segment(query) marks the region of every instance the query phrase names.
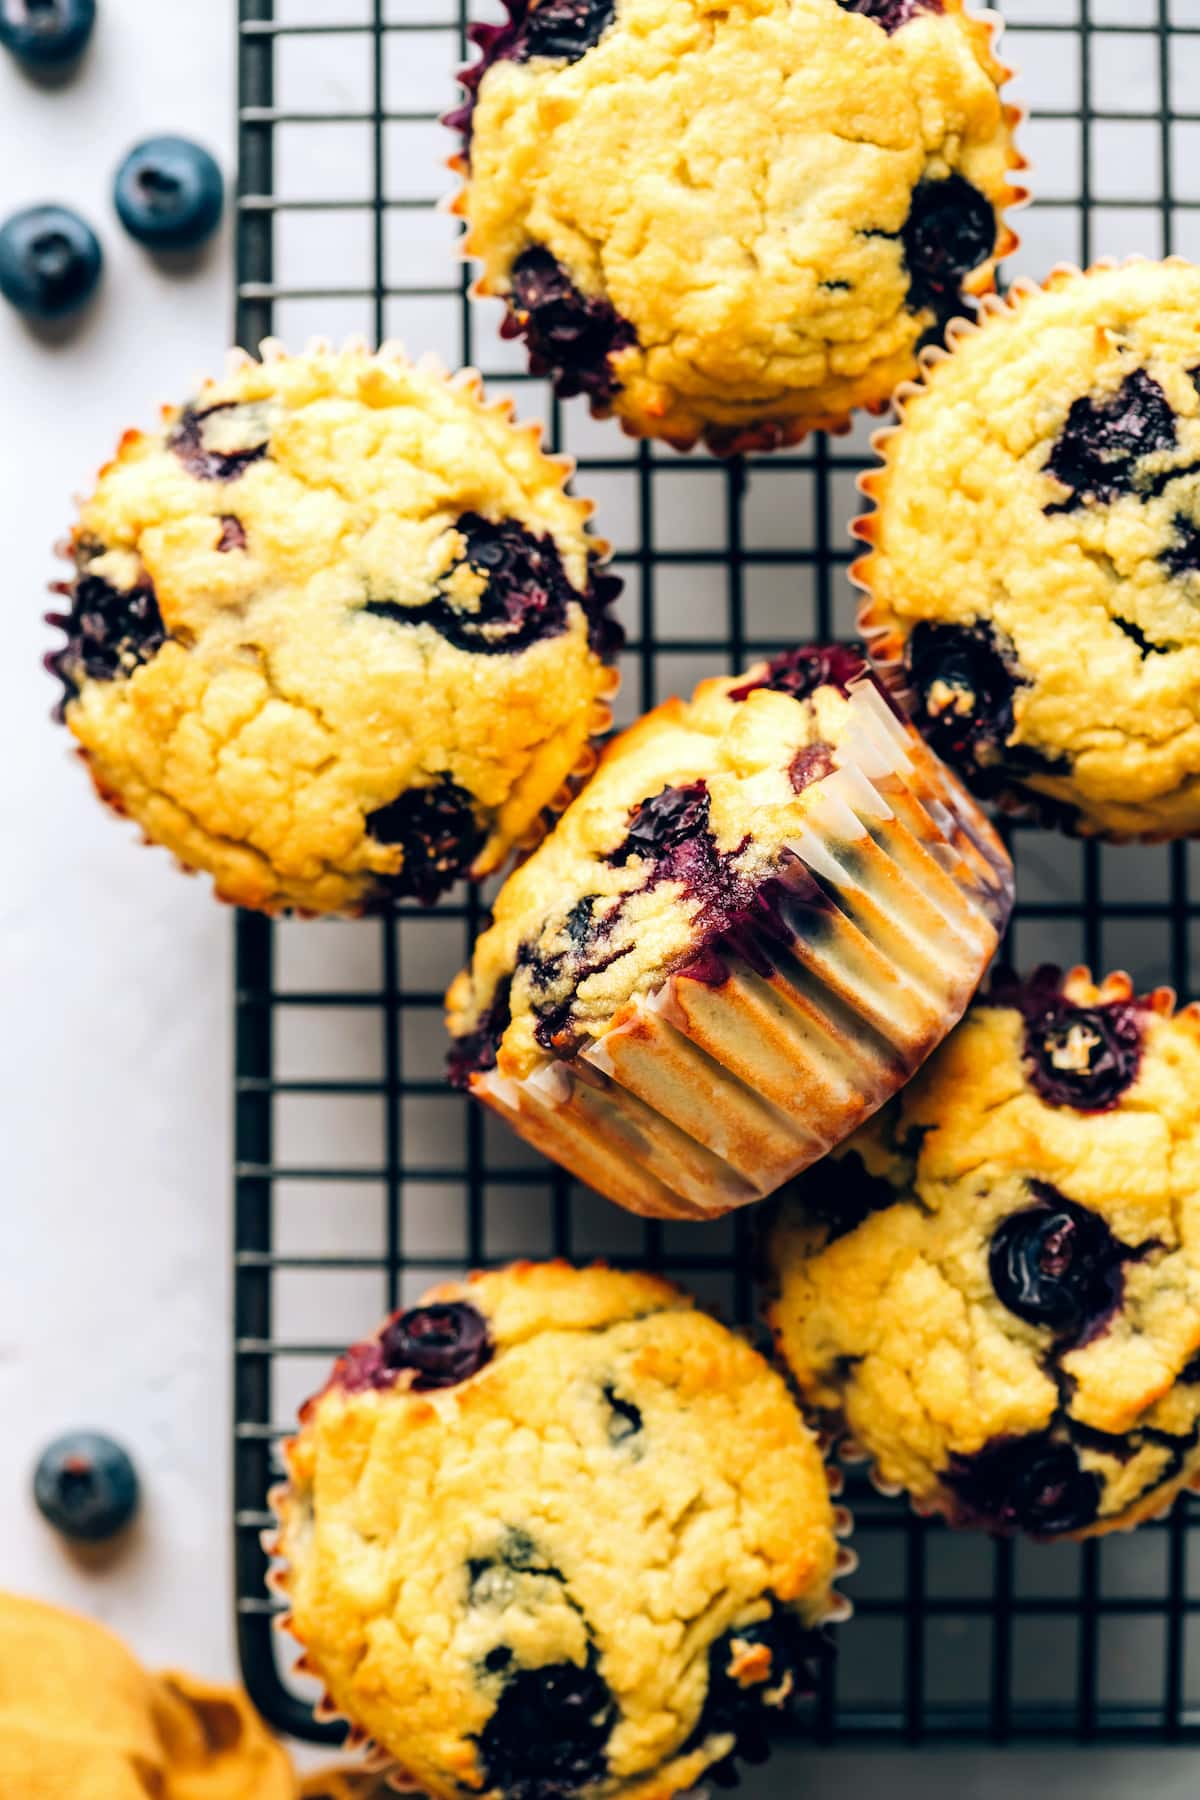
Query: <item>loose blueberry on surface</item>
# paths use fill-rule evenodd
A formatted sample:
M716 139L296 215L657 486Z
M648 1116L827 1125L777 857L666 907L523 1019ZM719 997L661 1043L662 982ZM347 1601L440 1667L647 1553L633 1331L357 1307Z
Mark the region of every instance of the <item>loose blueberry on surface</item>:
M893 34L912 19L924 13L940 13L944 10L942 0L837 0L844 10L863 15L879 24L889 36Z
M769 662L764 673L731 690L728 697L733 702L743 702L754 692L765 689L782 693L798 700L807 699L823 686L833 686L845 696L851 684L869 673L868 666L862 653L854 645L819 645L800 647L777 656Z
M53 1442L41 1455L34 1474L34 1498L40 1513L53 1528L69 1538L84 1542L103 1542L115 1537L131 1520L139 1502L139 1483L133 1463L124 1449L105 1435L83 1431L66 1434Z
M994 254L997 236L996 214L990 201L961 175L955 174L941 181L922 181L913 192L909 215L900 233L909 277L908 307L914 311L931 309L943 324L963 305L962 287L966 277Z
M167 438L168 447L196 479L226 482L236 480L252 465L267 455L270 445L258 409L235 402L224 402L201 411L189 406L182 411ZM240 414L246 426L246 435L253 441L234 449L222 450L211 447L207 441L210 421L228 414Z
M563 1800L591 1783L602 1781L608 1772L607 1743L619 1715L610 1690L597 1669L593 1652L586 1667L566 1662L517 1670L506 1682L495 1711L477 1740L487 1785L501 1791L508 1800Z
M496 1067L499 1045L511 1021L511 976L498 987L489 1008L480 1018L473 1031L454 1040L447 1058L447 1074L451 1085L463 1092L468 1090L472 1075L484 1073Z
M999 1438L972 1457L955 1456L942 1479L958 1502L964 1522L1005 1534L1025 1532L1037 1537L1049 1537L1084 1529L1096 1520L1103 1486L1095 1473L1081 1469L1075 1449L1043 1432L1020 1438Z
M1116 1105L1138 1076L1143 1046L1143 1008L1131 1001L1088 1007L1074 1005L1061 991L1062 972L1052 966L1040 967L1026 983L1005 971L993 983L990 1000L1019 1009L1025 1020L1024 1057L1026 1077L1040 1096L1050 1104L1087 1112L1107 1111Z
M1114 394L1097 398L1082 396L1071 405L1065 425L1045 465L1047 473L1072 492L1070 500L1046 505L1047 514L1072 511L1085 503L1106 503L1134 489L1137 466L1143 458L1175 448L1177 421L1160 384L1141 368L1129 375Z
M114 182L114 204L123 226L136 240L154 250L184 250L196 248L210 237L220 221L224 203L224 183L220 168L209 152L199 144L176 135L150 138L136 145L120 164Z
M1026 1322L1051 1328L1057 1334L1074 1338L1094 1336L1120 1300L1123 1264L1132 1252L1115 1238L1102 1217L1068 1200L1047 1184L1034 1183L1039 1204L1005 1218L994 1233L989 1249L989 1271L996 1294L1007 1309Z
M665 787L656 795L641 802L631 810L627 834L620 847L607 859L616 866L624 866L635 855L644 859L659 860L672 849L697 836L708 833L710 798L705 782L699 781L688 785Z
M437 784L410 789L385 806L367 815L367 830L378 843L403 847L404 863L399 873L378 878L381 897L386 900L412 897L429 906L469 869L488 835L476 818L472 795L444 775Z
M385 1368L394 1371L409 1369L417 1371L412 1387L417 1390L438 1389L457 1385L475 1375L491 1360L493 1349L486 1319L471 1304L451 1301L413 1309L394 1318L384 1329L379 1340Z
M986 781L1005 760L1014 726L1013 695L1018 684L1012 648L985 621L969 626L935 624L922 620L915 625L904 651L917 722L934 750L948 763Z
M19 59L31 65L45 67L67 63L81 54L93 32L96 10L95 0L0 0L0 44Z
M117 590L101 577L81 573L73 583L56 584L54 590L70 600L69 612L47 614L47 622L66 632L66 646L46 656L46 667L62 681L65 690L62 705L73 699L86 679L107 681L131 674L136 667L151 660L167 638L154 588L147 578L130 590Z
M553 373L558 393L566 398L584 392L603 405L612 400L620 385L609 360L615 353L637 343L635 330L605 299L586 297L577 289L563 265L545 248L535 245L518 256L511 273L510 317L505 326L506 335L525 335L535 373Z
M99 282L104 259L97 237L84 220L70 210L53 204L30 208L10 216L0 228L0 292L18 311L33 320L48 321L62 318L80 309L91 297Z

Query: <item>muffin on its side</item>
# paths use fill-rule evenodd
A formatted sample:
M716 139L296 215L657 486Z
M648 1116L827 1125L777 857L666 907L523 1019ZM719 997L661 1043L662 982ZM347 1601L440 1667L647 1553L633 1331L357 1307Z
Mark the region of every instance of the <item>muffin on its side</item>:
M808 1403L838 1417L885 1481L906 1487L920 1509L941 1511L955 1524L1046 1539L1097 1535L1156 1515L1200 1470L1200 1009L1193 1005L1174 1015L1168 990L1138 998L1123 974L1094 987L1086 969L1042 970L1027 984L1001 980L898 1099L784 1198L769 1253L778 1296L771 1316L780 1348Z
M290 1485L274 1494L290 1628L304 1647L303 1667L325 1683L327 1706L346 1716L424 1792L450 1800L527 1800L538 1795L667 1799L739 1754L760 1759L770 1723L805 1686L810 1664L828 1651L820 1626L842 1610L830 1588L838 1557L828 1481L819 1451L783 1381L748 1344L655 1276L527 1263L439 1288L341 1358L326 1389L303 1409L301 1433L285 1449Z
M467 251L481 264L479 291L508 301L507 335L525 338L535 372L551 372L561 395L586 394L599 415L615 412L628 431L689 447L702 437L717 452L788 443L819 427L840 427L857 406L881 410L900 381L915 374L918 348L994 283L994 263L1016 245L1003 214L1021 196L1009 179L1022 164L1011 143L1016 113L999 96L1008 72L992 53L993 24L967 15L960 0L616 0L507 0L509 23L475 28L482 59L463 77L469 101L448 119L463 131L461 212L468 222Z
M618 634L607 613L620 584L599 569L605 547L584 532L592 507L563 491L570 465L541 452L537 427L514 428L508 407L485 405L478 378L408 363L397 349L313 348L291 359L268 343L262 363L243 358L151 433L128 432L73 528L74 581L63 583L65 646L46 659L65 686L63 714L102 795L189 868L210 872L220 897L261 910L356 911L407 895L429 902L461 875L492 872L516 844L535 836L572 777L591 767L590 736L607 726Z
M490 926L448 996L452 1077L584 1181L635 1211L666 1217L710 1217L760 1198L824 1153L890 1096L959 1018L994 953L1012 901L1011 866L999 841L962 788L888 706L857 651L815 647L793 651L735 678L702 682L691 702L670 699L607 747L597 772L548 837L499 892Z
M918 722L933 745L978 792L1033 809L1081 833L1171 839L1200 829L1200 271L1176 259L1055 272L1042 289L1020 282L1005 303L988 302L979 327L952 331L953 354L928 359L921 384L901 397L902 424L878 440L885 464L862 482L877 509L856 528L873 548L854 571L868 593L861 622L873 656L910 692Z

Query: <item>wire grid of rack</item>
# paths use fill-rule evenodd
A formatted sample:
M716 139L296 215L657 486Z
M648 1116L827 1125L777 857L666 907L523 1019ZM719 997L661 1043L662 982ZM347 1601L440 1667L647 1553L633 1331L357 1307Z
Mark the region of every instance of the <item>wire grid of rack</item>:
M852 631L848 522L860 508L853 479L870 460L867 428L787 454L722 464L628 443L615 425L591 422L580 401L562 407L496 334L497 308L472 300L441 200L451 142L436 117L452 100L470 19L497 17L495 0L240 0L237 339L251 346L273 330L290 342L359 330L476 366L579 461L578 487L596 498L626 586L623 722L666 694L800 639ZM259 1538L281 1437L335 1352L439 1276L521 1255L605 1256L668 1269L738 1320L753 1317L749 1218L707 1226L646 1226L576 1187L443 1085L442 988L463 960L489 895L461 891L432 912L405 906L384 923L324 924L238 920L236 961L235 1531L238 1623L243 1670L254 1699L273 1724L303 1738L327 1740L272 1622ZM1200 1740L1200 1516L1185 1498L1166 1521L1097 1547L1033 1548L950 1534L852 1481L861 1569L847 1585L857 1610L802 1725L820 1741L968 1738ZM1008 0L1006 54L1019 67L1036 206L1021 217L1023 246L1011 267L1042 275L1054 262L1138 251L1200 253L1200 116L1200 0ZM1200 945L1200 868L1193 848L1111 850L1018 830L1019 902L1009 950L1014 959L1129 967L1138 981L1195 993Z

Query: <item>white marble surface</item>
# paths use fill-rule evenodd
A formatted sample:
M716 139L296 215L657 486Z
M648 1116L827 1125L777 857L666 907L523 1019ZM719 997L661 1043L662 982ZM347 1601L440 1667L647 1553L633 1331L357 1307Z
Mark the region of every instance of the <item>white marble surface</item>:
M37 667L49 637L39 620L69 502L125 424L149 420L159 399L185 393L194 374L217 360L231 330L227 244L186 278L158 273L118 231L107 198L111 168L132 137L161 128L194 133L233 162L233 33L231 0L101 0L102 24L85 68L69 87L43 92L0 61L0 203L3 209L50 197L80 206L102 232L109 267L101 301L69 341L48 347L0 308L0 511L5 547L5 652L0 661L5 780L0 790L0 981L4 1026L0 1055L3 1253L0 1259L0 1583L83 1609L123 1631L150 1662L183 1662L212 1676L234 1673L228 1514L229 917L156 853L137 851L131 831L103 814L48 715L54 689ZM1134 1759L1119 1753L853 1754L783 1756L743 1788L749 1797L891 1791L1000 1800L1018 1788L1050 1800L1090 1786L1098 1796L1193 1794L1195 1758L1162 1752ZM38 1520L27 1497L32 1460L50 1434L82 1422L111 1430L131 1446L146 1482L144 1519L113 1561L88 1566L70 1556Z

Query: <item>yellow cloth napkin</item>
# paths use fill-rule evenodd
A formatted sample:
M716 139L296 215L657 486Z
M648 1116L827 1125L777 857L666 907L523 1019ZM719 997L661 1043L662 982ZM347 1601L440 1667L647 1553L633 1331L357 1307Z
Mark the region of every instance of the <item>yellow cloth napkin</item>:
M300 1782L283 1747L272 1738L241 1690L212 1686L180 1674L149 1675L117 1638L95 1623L28 1599L0 1593L0 1795L5 1800L301 1800L360 1800L383 1791L375 1778L357 1772L333 1773Z

